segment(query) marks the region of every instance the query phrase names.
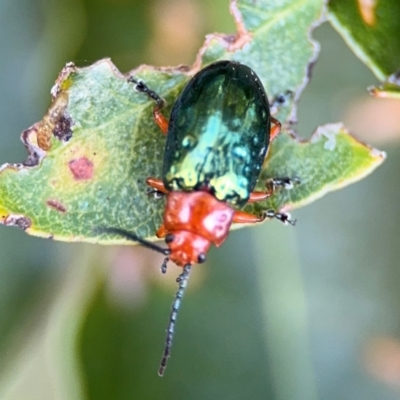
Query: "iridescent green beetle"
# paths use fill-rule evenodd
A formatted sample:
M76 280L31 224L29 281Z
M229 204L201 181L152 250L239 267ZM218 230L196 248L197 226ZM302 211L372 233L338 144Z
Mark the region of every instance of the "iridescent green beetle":
M178 277L179 287L173 304L167 331L166 344L158 374L163 375L170 352L177 314L192 264L204 262L210 245L220 246L227 237L232 223L256 223L268 218L277 218L286 223L294 224L289 215L270 210L262 215L255 215L238 210L246 204L267 199L278 185L289 189L299 180L286 178L272 179L266 182L265 191L254 191L270 142L280 131L280 123L270 115L270 105L261 81L252 69L240 63L229 61L219 61L199 71L188 83L174 103L169 122L160 114L165 102L144 84L133 77L129 78L137 90L146 94L157 103L152 115L167 138L165 150L162 179L148 178L147 182L153 192L167 196L163 222L156 234L158 238L164 238L168 248L163 248L118 228L107 228L106 231L125 236L165 255L161 271L165 272L169 260L184 268L182 274Z
M163 180L165 187L170 191L187 191L207 189L219 200L238 206L246 204L258 178L270 141L271 116L267 96L261 82L253 70L243 64L227 61L221 61L206 67L191 79L175 102L170 118L164 157ZM281 126L276 120L274 126Z

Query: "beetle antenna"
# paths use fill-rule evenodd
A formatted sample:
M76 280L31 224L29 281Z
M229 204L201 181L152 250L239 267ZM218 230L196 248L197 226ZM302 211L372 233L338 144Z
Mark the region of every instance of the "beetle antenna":
M112 227L99 227L94 229L96 233L106 233L115 234L125 238L132 241L137 242L143 246L167 256L170 254L170 249L161 247L151 242L141 238L133 233L120 228Z
M170 353L172 345L172 343L177 316L188 280L191 268L191 264L184 265L183 271L176 280L180 284L177 291L173 302L168 325L164 351L158 372L159 376L163 376Z
M169 261L169 259L170 258L166 257L163 262L160 269L161 269L162 274L165 274L167 271L167 265Z

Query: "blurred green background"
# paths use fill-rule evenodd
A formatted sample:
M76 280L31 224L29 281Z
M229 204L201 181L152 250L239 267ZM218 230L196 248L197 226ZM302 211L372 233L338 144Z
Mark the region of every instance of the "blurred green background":
M400 101L369 99L366 87L377 82L372 74L355 56L327 23L316 30L314 36L321 44L321 55L313 74L313 79L300 100L298 130L302 137L309 137L318 124L343 121L358 137L389 153L387 162L372 175L363 181L294 212L299 224L292 229L275 222L233 232L222 248L211 251L207 265L195 267L180 314L172 355L165 377L161 380L156 373L164 343L165 329L179 270L172 265L166 277L159 275L160 259L144 249L58 243L27 236L21 230L0 227L0 398L5 400L197 399L316 399L387 400L400 398L400 229L397 202L400 197ZM50 87L67 60L83 66L109 56L123 73L142 63L161 65L191 64L207 32L233 33L235 28L228 10L228 0L47 0L0 0L0 163L24 161L27 153L19 140L19 133L42 117L50 102Z

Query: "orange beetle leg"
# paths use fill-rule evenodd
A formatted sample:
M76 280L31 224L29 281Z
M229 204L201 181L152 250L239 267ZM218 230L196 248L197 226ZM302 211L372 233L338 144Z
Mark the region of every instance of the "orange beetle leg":
M265 217L264 215L262 216L258 216L242 211L236 211L234 214L233 218L233 222L236 223L256 223L264 221Z
M286 177L280 178L271 178L265 181L266 190L265 192L259 191L255 191L251 193L249 197L248 204L249 204L265 200L266 199L273 195L276 190L282 188L287 190L291 190L297 185L301 183L300 178L296 177L292 178Z
M271 117L271 121L273 125L272 127L271 125L270 136L270 141L271 141L280 133L281 129L281 124L278 120L273 117Z
M158 192L160 192L164 194L168 194L168 190L166 189L162 180L150 177L149 176L146 180L147 185L148 185L154 189Z
M156 123L159 127L165 136L167 134L168 130L168 121L162 114L158 108L155 108L153 112L153 116Z
M156 233L156 236L159 238L164 238L167 234L167 232L163 223L159 228Z
M266 191L268 192L263 192L257 191L250 193L250 198L249 196L248 204L257 202L262 201L270 197L273 193L273 191L271 190Z
M236 211L233 217L233 222L238 223L248 223L246 224L254 223L258 223L263 221L267 218L271 219L275 218L279 220L285 224L289 224L293 226L296 224L296 220L292 220L290 214L286 213L280 213L273 210L269 210L265 212L260 216L257 216L246 212L240 211Z

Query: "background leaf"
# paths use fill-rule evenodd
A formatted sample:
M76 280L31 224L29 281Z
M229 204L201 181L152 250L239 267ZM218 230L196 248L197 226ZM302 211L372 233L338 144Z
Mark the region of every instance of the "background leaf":
M329 19L331 23L358 57L369 67L380 80L383 80L400 68L400 38L399 34L400 23L399 19L400 11L400 3L395 0L366 1L358 0L351 1L345 0L329 0Z

